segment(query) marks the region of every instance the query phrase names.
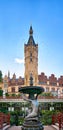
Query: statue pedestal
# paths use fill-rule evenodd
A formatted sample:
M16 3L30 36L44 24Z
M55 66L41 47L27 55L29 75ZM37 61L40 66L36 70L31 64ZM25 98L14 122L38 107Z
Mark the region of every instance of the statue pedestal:
M44 130L44 128L42 124L38 119L39 118L28 118L30 119L25 119L25 120L21 128L23 130Z

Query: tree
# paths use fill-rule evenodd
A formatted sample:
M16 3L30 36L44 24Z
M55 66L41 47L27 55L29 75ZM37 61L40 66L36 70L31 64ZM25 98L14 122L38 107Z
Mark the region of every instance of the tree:
M0 96L3 96L3 91L4 90L0 89Z
M3 80L2 75L2 71L0 69L0 82L4 81Z

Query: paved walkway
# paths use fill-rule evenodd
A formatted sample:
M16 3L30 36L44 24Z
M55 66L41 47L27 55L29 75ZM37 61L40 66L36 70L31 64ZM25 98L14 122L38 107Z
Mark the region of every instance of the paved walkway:
M8 129L9 130L21 130L21 126L14 126ZM57 130L53 128L54 127L48 126L44 126L44 130Z
M14 127L9 128L9 130L21 130L21 126L12 126Z

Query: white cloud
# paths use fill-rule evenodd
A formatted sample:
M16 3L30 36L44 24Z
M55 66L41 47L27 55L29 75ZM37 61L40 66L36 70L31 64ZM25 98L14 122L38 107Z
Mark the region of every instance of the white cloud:
M20 64L24 63L24 59L16 58L15 57L15 62L19 64Z

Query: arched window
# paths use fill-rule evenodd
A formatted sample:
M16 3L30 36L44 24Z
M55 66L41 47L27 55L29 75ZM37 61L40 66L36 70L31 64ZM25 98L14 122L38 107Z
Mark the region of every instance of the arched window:
M32 53L30 51L30 61L32 61Z
M12 92L15 92L15 87L12 87Z

